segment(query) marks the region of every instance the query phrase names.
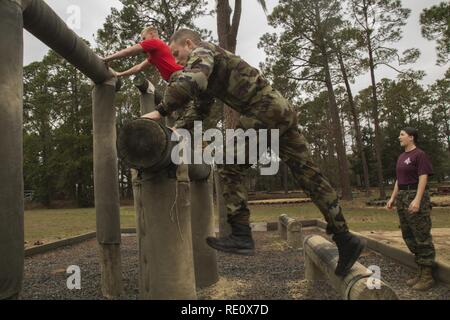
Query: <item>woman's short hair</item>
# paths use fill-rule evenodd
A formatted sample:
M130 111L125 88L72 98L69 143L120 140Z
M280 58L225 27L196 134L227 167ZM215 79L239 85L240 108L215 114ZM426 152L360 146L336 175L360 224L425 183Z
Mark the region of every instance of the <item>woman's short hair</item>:
M414 143L417 144L418 142L419 137L417 129L412 127L406 127L403 129L401 129L405 132L410 136L412 136L414 139Z

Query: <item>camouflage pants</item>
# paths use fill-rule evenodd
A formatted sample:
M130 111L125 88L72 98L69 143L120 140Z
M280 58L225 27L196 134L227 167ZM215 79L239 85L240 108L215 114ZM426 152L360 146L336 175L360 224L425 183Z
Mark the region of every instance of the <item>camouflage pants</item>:
M343 232L348 230L336 193L327 180L321 173L319 169L312 161L307 142L297 126L297 117L294 111L289 107L285 107L282 115L277 118L281 121L276 121L277 117L271 117L270 112L265 112L262 116L256 113L254 117L242 116L239 127L244 129L255 128L280 129L279 156L289 167L296 181L319 209L327 222L327 232L331 234ZM250 164L226 164L218 166L218 171L222 180L224 195L229 223L235 222L245 224L249 224L250 211L248 207L248 195L244 180L245 174Z
M409 205L413 200L416 194L416 190L400 190L397 197L396 204L403 238L410 251L416 256L416 264L426 266L433 266L435 258L435 249L432 241L431 230L432 225L430 216L431 206L430 197L428 191L425 191L421 203L419 213L412 213L408 212Z

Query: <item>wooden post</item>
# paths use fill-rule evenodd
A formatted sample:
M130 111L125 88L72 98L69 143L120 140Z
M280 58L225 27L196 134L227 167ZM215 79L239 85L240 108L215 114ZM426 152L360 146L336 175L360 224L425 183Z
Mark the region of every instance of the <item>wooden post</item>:
M192 248L192 233L191 226L189 181L187 166L183 165L177 168L177 177L170 177L166 169L156 173L142 173L142 191L141 200L143 209L140 213L138 220L140 251L140 299L196 299L194 262Z
M287 240L287 231L286 227L283 223L283 218L288 216L285 214L283 214L279 216L278 223L278 229L280 237L284 240Z
M141 93L140 98L140 111L141 115L151 112L155 110L155 89L154 85L141 74L134 77L133 82L136 87Z
M13 299L17 298L22 286L24 259L23 195L23 158L22 154L23 142L22 130L23 104L23 35L22 9L19 1L6 0L0 2L0 50L1 54L0 71L0 146L1 153L0 168L0 293L0 299Z
M142 244L145 234L145 228L142 223L145 221L144 214L144 207L142 201L142 182L138 170L134 169L131 169L135 213L138 249L139 261L138 268L139 266L139 286L140 298L144 298L147 296L144 292L148 292L149 282L146 272L148 271L146 268L148 261L148 256L145 254L144 249L145 248ZM137 75L132 81L140 93L140 115L143 115L152 111L155 109L154 92L154 85L142 75ZM141 228L144 230L141 232Z
M335 275L334 271L336 267L338 259L338 252L336 246L321 236L314 235L306 237L304 244L305 263L308 270L306 273L307 277L312 280L317 277L319 271L324 274L330 283L334 288L344 299L353 300L398 300L397 296L390 286L381 279L379 281L379 288L372 288L367 285L369 278L373 276L372 272L358 262L354 265L349 273L344 277L339 277Z
M114 104L114 100L116 88L116 78L112 78L102 84L95 85L93 92L93 119L94 151L94 184L97 230L97 239L99 244L101 268L101 278L102 294L108 298L112 298L119 297L122 291L122 279L120 245L121 241L120 220L120 210L118 176L118 169L116 143L116 116Z
M289 246L295 249L301 249L303 242L302 230L302 226L301 222L296 220L297 219L289 218L286 214L282 214L279 218L279 228L280 236L284 239L286 239Z
M216 251L207 245L205 239L209 236L215 236L214 227L213 185L212 173L207 179L197 180L190 181L191 191L191 206L193 251L194 257L196 285L200 289L209 286L217 282L219 278L217 264Z

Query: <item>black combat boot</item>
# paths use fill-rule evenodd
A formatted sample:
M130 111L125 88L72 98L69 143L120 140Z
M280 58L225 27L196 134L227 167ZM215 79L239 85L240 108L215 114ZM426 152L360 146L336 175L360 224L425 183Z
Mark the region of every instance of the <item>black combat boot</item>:
M255 248L250 226L245 224L233 223L232 222L231 227L232 231L230 235L221 238L209 237L206 240L207 244L213 248L220 251L244 255L254 255L254 248Z
M339 254L339 258L337 266L335 272L336 275L342 277L347 275L354 264L358 259L365 247L366 241L346 231L346 232L336 234L332 237L337 246Z

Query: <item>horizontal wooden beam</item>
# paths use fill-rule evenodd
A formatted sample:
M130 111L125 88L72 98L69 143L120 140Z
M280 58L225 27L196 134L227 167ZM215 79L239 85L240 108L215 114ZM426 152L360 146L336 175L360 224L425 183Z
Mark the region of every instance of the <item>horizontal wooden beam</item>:
M94 82L99 85L114 76L99 56L87 45L85 41L75 34L57 14L42 0L22 0L22 4L24 28L39 39L49 47L59 54Z
M321 236L316 235L312 235L305 238L304 246L305 268L314 268L314 271L306 270L305 273L308 280L316 280L319 278L326 279L333 287L344 299L353 300L398 300L398 297L391 287L381 279L377 279L375 275L368 269L358 262L354 265L349 273L344 277L337 277L334 272L339 258L336 246ZM317 277L319 273L323 277ZM373 283L373 286L369 285Z

